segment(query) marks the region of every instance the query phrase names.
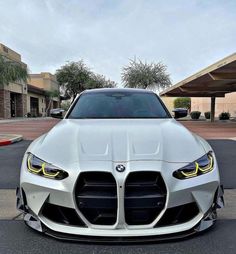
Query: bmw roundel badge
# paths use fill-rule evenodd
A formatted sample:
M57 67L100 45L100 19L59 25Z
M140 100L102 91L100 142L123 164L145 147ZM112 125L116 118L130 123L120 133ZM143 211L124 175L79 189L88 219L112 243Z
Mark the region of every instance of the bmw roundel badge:
M124 172L125 170L125 166L121 164L120 164L116 166L116 170L119 172Z

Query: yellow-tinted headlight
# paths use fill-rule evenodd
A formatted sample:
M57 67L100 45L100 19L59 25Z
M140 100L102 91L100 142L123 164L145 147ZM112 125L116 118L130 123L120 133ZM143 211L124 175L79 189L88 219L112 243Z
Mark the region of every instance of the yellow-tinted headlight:
M194 162L178 170L173 173L173 176L179 179L186 179L198 176L209 172L213 170L214 164L214 159L211 151Z
M40 176L46 177L48 178L60 180L66 178L68 175L68 173L62 170L57 167L42 160L32 154L29 153L27 160L27 167L29 171L30 172Z

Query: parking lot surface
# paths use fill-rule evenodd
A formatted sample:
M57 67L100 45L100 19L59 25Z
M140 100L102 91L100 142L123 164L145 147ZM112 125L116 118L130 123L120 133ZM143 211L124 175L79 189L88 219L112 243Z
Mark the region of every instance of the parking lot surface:
M48 119L37 119L33 120L29 119L30 120L24 120L24 119L16 121L12 121L10 120L6 122L0 120L0 133L3 134L5 133L10 134L21 134L25 140L33 140L49 130L57 123L61 120L50 118Z
M0 159L1 157L0 172L1 175L0 180L0 189L12 189L16 188L19 184L20 171L21 163L24 153L31 142L32 141L21 141L21 142L6 146L4 146L0 147Z
M209 121L180 121L181 125L182 124L191 131L206 139L235 139L236 137L236 121L217 121L213 123Z

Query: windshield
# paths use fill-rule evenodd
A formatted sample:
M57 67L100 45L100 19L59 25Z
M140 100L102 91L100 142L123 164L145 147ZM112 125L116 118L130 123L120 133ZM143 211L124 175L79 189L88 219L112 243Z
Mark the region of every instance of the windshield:
M168 118L171 116L169 114L163 106L159 99L154 93L136 92L112 92L99 92L85 93L81 95L72 109L67 118L79 119L90 118L88 119L99 118Z

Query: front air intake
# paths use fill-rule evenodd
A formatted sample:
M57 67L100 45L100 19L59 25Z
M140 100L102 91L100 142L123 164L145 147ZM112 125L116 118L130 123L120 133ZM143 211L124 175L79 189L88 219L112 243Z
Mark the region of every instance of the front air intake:
M133 172L129 174L125 184L125 220L128 225L143 225L152 223L164 208L166 200L166 195L167 191L162 177L158 172L143 172Z
M42 210L42 215L48 219L54 222L61 224L70 225L68 226L73 226L86 227L86 226L73 208L69 208L52 204L48 203L45 203Z
M78 208L86 219L92 224L101 225L111 225L115 224L117 216L117 192L116 183L114 178L111 173L103 172L84 172L80 174L80 175L76 185L75 192L75 198Z
M170 226L184 223L189 221L199 214L199 210L197 205L195 202L191 202L193 203L190 203L174 207L170 208L167 209L162 217L158 222L155 227Z

